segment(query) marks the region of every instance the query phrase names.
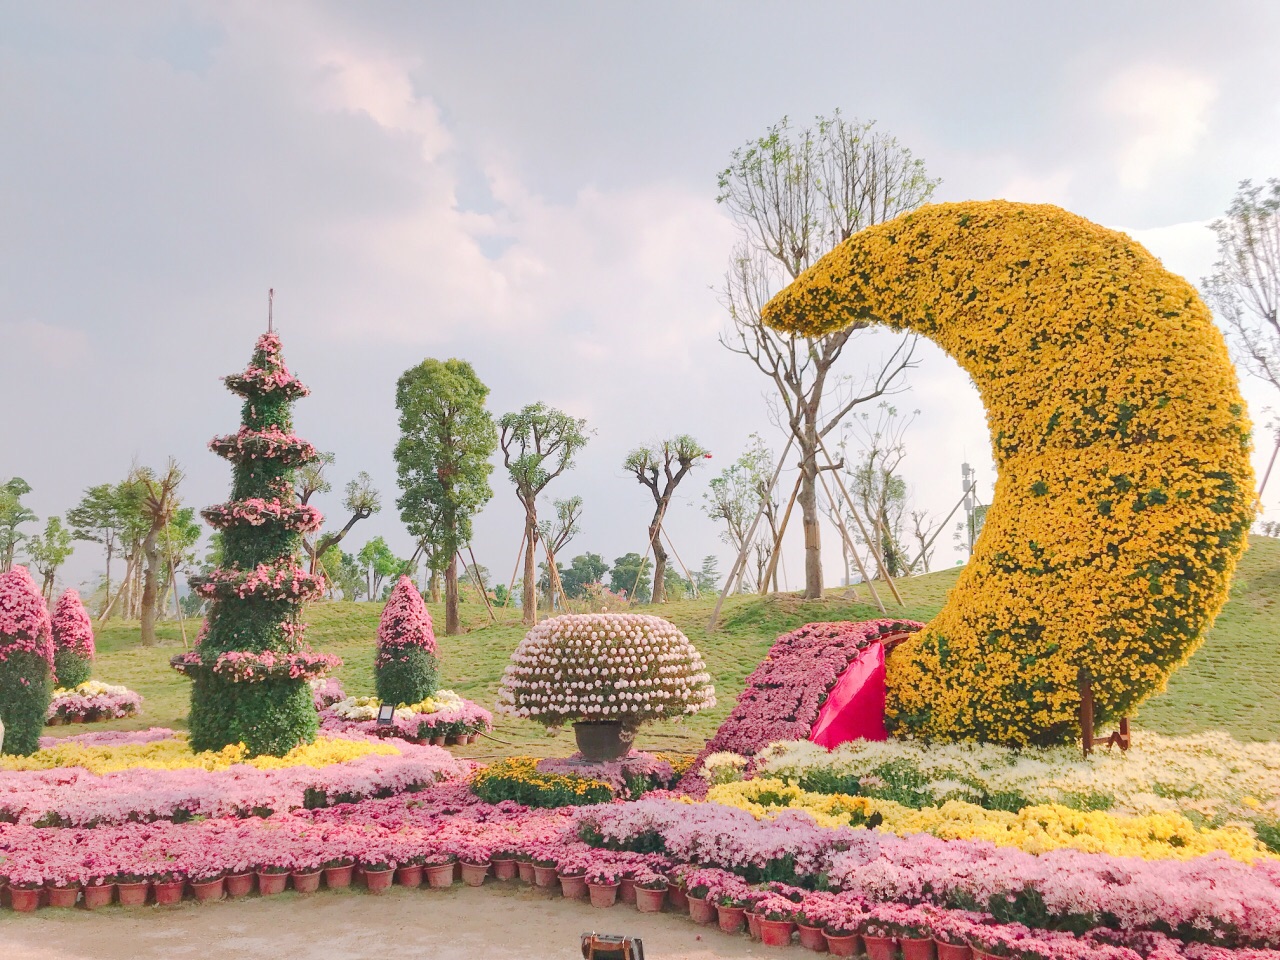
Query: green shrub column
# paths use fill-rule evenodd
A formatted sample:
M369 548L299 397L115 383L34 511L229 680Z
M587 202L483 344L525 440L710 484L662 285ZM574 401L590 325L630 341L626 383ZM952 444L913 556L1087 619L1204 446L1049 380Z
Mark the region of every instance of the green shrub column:
M208 522L223 533L223 563L214 573L190 580L196 593L212 602L195 656L174 664L193 679L189 737L194 750L215 750L243 741L251 755L281 755L296 746L314 740L319 726L305 672L282 665L308 658L299 617L303 601L320 596L324 581L305 572L298 561L302 533L319 527L318 511L298 505L293 484L293 469L316 458L314 447L292 434L291 409L293 400L308 393L304 386L289 374L281 356L278 335L263 334L245 374L224 378L229 389L245 398L240 432L213 440L211 450L233 463L232 499L202 512Z

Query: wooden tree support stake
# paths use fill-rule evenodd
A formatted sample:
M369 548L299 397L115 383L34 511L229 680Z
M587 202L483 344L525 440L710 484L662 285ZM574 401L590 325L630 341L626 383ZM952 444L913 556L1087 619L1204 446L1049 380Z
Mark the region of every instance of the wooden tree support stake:
M1131 744L1130 720L1126 716L1119 720L1118 730L1106 737L1096 737L1094 727L1094 702L1090 680L1082 673L1079 683L1081 701L1079 718L1081 731L1083 754L1086 758L1091 754L1095 746L1117 746L1123 751L1127 751Z
M838 510L835 500L826 482L820 471L818 477L825 493L832 508L833 515L838 518L837 525L872 596L874 602L881 614L887 614L886 608L875 588L874 584L867 571Z
M469 554L472 561L472 568L475 572L475 578L482 597L488 610L489 615L492 622L496 623L496 616L487 594L487 589L482 576L479 571L479 566L470 543L468 541L467 545Z

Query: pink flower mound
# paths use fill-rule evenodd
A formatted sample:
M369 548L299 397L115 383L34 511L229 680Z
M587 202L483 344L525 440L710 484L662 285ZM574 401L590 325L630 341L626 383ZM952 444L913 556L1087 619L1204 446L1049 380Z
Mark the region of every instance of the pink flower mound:
M407 576L402 576L396 584L384 608L380 621L377 637L379 665L385 662L383 658L384 654L399 653L408 647L419 647L428 653L435 654L437 649L431 617L417 589Z
M700 794L704 787L698 773L706 756L716 752L729 751L750 757L771 742L808 739L828 694L852 662L867 647L886 635L919 630L923 624L902 620L877 620L856 623L847 621L808 624L777 639L766 658L747 679L746 686L730 716L726 718L681 783L682 788Z
M76 589L67 589L57 601L51 620L52 638L55 649L64 649L82 658L92 660L95 656L95 646L91 620Z
M38 588L25 567L18 565L0 576L0 662L6 661L11 655L21 652L33 652L48 662L51 672L53 668L54 653L50 615Z

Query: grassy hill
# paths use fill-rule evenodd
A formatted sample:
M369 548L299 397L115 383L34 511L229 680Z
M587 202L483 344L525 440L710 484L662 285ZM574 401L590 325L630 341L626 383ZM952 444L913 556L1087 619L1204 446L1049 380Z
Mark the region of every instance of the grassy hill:
M1200 651L1171 680L1167 691L1145 704L1135 726L1175 734L1219 727L1242 739L1280 740L1280 653L1276 641L1280 619L1280 541L1256 537L1241 563L1228 604ZM728 598L723 609L721 628L709 635L706 628L714 600L681 601L649 609L678 624L703 653L716 684L718 708L682 724L654 725L642 731L639 744L646 749L697 751L730 709L746 678L778 635L810 621L877 618L864 586L857 602L833 590L821 601L804 601L792 595ZM94 675L105 681L125 684L145 697L143 717L95 725L91 729L185 726L189 685L168 668L169 657L183 648L178 623L161 624L159 646L141 648L137 623L114 621L98 630L99 661ZM498 622L491 625L485 606L470 602L461 609L467 632L457 637L439 636L444 685L484 705L491 705L507 659L524 632L515 609L498 611ZM340 655L345 662L339 676L350 694L372 694L373 641L382 604L337 602L313 604L306 612L309 639L317 648ZM573 752L571 734L550 738L538 725L499 718L493 736L508 743L485 740L459 751L480 758L514 754L555 755ZM905 607L890 609L890 615L928 621L941 607L959 572L954 568L900 582ZM442 625L443 609L432 605L432 617ZM60 727L48 732L79 732L82 728ZM196 624L187 623L188 638L193 640ZM890 597L881 583L881 597Z

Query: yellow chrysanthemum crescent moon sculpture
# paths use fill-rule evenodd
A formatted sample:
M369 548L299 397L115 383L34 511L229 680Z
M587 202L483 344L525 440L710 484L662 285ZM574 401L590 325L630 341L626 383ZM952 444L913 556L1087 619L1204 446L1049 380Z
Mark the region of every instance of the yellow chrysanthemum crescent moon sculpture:
M827 255L767 304L763 320L777 329L814 336L856 324L877 323L922 334L942 347L974 379L986 409L998 479L982 534L943 611L889 657L887 720L892 731L932 738L1046 744L1078 737L1079 678L1091 680L1099 722L1128 715L1192 654L1222 606L1255 509L1248 417L1222 337L1194 289L1129 238L1053 206L992 201L934 205L860 232Z

